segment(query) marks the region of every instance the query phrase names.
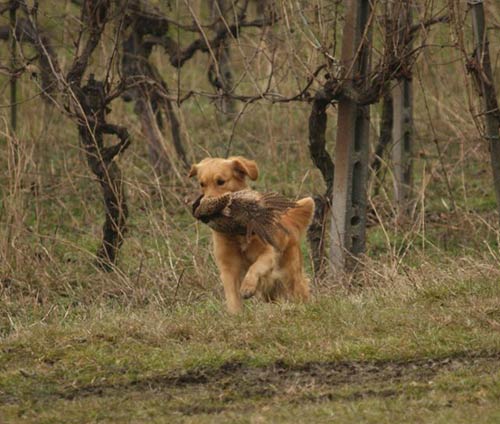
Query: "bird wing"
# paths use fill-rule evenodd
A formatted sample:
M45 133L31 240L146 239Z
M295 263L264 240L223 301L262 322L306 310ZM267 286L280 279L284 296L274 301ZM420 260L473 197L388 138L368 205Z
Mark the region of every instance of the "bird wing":
M280 221L280 216L290 209L297 206L296 202L290 200L278 193L272 192L259 194L257 202L253 204L251 218L247 227L247 238L253 233L260 237L262 241L271 245L278 249L280 249L276 240L277 233L281 231L288 234L288 230L284 227Z
M274 228L269 225L264 225L256 220L254 218L248 222L246 235L247 243L249 242L252 235L257 235L263 242L271 245L277 249L279 249L278 243L276 241L274 235Z
M246 235L248 241L253 234L257 235L264 242L269 244L279 249L276 239L277 231L288 233L287 229L280 223L280 216L298 205L279 193L269 192L263 194L249 189L222 195L217 197L199 197L193 205L193 215L198 219L207 224L214 230L225 233Z

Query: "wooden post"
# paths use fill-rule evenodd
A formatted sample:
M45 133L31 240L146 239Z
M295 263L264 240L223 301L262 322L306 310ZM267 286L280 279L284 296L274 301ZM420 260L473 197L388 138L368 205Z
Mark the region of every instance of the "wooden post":
M15 74L16 68L16 13L18 6L17 0L11 0L11 3L9 11L9 20L11 33L10 34L10 63L11 67L10 88L10 101L11 123L11 132L15 134L17 127L17 78Z
M352 100L343 98L339 103L338 112L338 125L335 152L335 176L333 188L331 248L330 257L334 272L341 272L345 270L351 270L356 262L350 259L364 252L365 247L366 209L366 183L368 171L368 151L370 114L368 106L360 106ZM341 63L346 72L344 76L346 84L354 84L361 88L369 69L370 53L371 31L366 31L371 12L371 0L347 0L346 13L343 37Z
M472 66L472 70L476 78L484 109L485 125L485 133L484 137L489 141L490 159L493 173L493 181L497 203L497 208L500 216L500 140L499 135L500 117L489 52L489 45L485 22L484 9L482 0L469 0L468 3L471 7L472 17L472 22L475 44L475 57L476 63Z
M412 184L412 142L413 110L412 106L413 100L412 85L411 76L407 70L402 70L407 73L399 78L392 91L393 101L393 127L392 134L393 146L392 153L394 177L394 190L397 207L398 220L403 217L408 215L410 207ZM397 35L399 43L404 42L404 35L410 30L412 22L411 0L405 0L399 6L399 10L394 10L397 21ZM411 52L412 44L404 46L403 52Z

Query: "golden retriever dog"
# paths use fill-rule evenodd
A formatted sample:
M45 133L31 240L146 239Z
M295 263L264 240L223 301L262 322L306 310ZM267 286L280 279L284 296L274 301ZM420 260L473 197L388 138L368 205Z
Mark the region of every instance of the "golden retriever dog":
M267 301L273 301L281 298L306 301L309 296L309 282L303 271L303 262L300 246L300 240L310 224L314 211L314 200L308 197L297 201L297 207L289 210L281 216L280 222L287 231L280 231L277 237L277 248L265 243L257 235L252 235L248 240L246 236L219 233L212 230L215 260L219 270L224 289L228 311L236 314L242 310L242 298L250 298L256 294ZM234 192L248 188L246 179L257 180L259 172L255 161L238 156L226 159L218 158L207 158L192 166L188 177L197 176L203 196L219 196L228 192Z

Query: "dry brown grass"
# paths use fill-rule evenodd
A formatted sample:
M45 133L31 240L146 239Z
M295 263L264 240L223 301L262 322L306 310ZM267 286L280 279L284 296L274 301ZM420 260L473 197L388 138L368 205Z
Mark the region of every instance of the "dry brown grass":
M147 411L161 411L162 389L139 393L131 389L102 398L92 395L72 403L58 395L73 385L80 390L106 382L125 384L167 371L174 374L197 366L215 368L230 361L266 366L280 359L288 363L315 361L389 360L499 352L498 327L499 233L486 144L480 139L470 112L460 55L453 47L447 27L433 28L415 70L416 202L413 216L405 225L395 225L390 167L386 172L380 196L370 198L376 217L368 232L368 249L359 274L336 278L329 274L314 284L314 299L309 306L249 304L244 315L230 321L223 310L221 288L211 253L209 230L191 218L185 199L196 190L186 178L154 176L137 122L129 104L115 102L110 119L130 128L134 143L119 161L126 179L130 210L129 228L116 270L105 274L94 265L104 215L97 183L90 177L73 123L35 97L36 84L24 76L20 79L19 129L14 139L3 119L0 137L0 345L0 407L13 422L15 416L33 422L71 416L77 423L89 410L111 422L116 417L106 415L124 400L137 405L135 421L147 421ZM231 152L255 158L263 171L257 189L273 188L291 197L322 193L323 184L309 157L307 142L308 103L275 104L264 101L250 104L236 120L225 121L208 98L195 95L178 109L188 154L194 160L206 155L223 155L231 142ZM352 397L349 384L338 387L320 401L314 397L324 389L296 396L308 416L322 420L335 410L346 423L375 411L375 419L404 416L408 404L411 419L458 420L460 414L475 420L484 406L486 420L498 418L498 384L489 378L490 364L467 364L438 375L435 390L424 380L368 384L355 382L355 392L397 390L393 397ZM222 418L238 423L238 413L279 423L298 412L292 398L280 393L280 403L254 392L247 398L239 385L230 400L224 392L218 400L203 386L167 389L176 420L189 410L199 392L206 410L190 412L203 423L215 421L209 407L222 408ZM322 58L310 45L315 40L296 14L272 31L277 47L276 89L285 95L294 94L307 74ZM260 45L255 31L250 30L234 48L234 64L242 92L253 93L264 81L267 67L264 52L254 55ZM172 89L211 91L206 80L207 58L199 54L179 75L158 51L154 57ZM312 31L320 41L332 38L331 11L322 3L323 15L307 9ZM335 108L330 108L327 134L331 151L335 133ZM455 415L444 407L448 400L464 404ZM373 106L373 140L378 132L379 109ZM500 14L496 5L490 4L491 24L497 25ZM498 34L492 29L492 57L498 57ZM4 78L0 95L2 106L8 102ZM49 12L42 17L54 24L61 17ZM41 404L29 413L29 405L40 400Z

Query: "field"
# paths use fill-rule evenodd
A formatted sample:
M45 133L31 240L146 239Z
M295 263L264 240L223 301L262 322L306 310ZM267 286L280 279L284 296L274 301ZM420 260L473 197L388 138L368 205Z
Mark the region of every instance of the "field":
M108 120L126 125L132 135L132 146L117 160L124 174L130 211L128 229L116 269L105 273L95 265L104 214L99 186L88 169L74 122L36 97L37 86L26 73L19 80L19 128L15 138L8 130L8 114L2 112L0 141L0 423L306 423L401 423L496 423L500 421L500 236L487 142L481 136L471 115L477 106L474 92L467 84L461 54L455 47L447 25L434 28L414 69L415 112L415 206L410 220L396 223L390 166L384 171L379 194L373 194L374 177L370 181L370 219L366 253L356 274L327 275L312 281L312 299L308 304L246 302L243 314L231 317L225 310L222 290L211 249L210 230L190 217L189 201L199 190L180 164L169 176L156 176L148 160L147 147L132 105L117 99ZM262 175L254 185L259 190L273 189L293 198L324 192L324 182L309 157L307 123L311 104L304 102L273 104L265 100L247 104L237 118L224 118L210 97L194 96L176 108L187 153L192 162L209 155L240 154L257 160ZM275 29L279 44L277 86L288 95L295 93L304 74L297 63L303 60L311 66L323 59L319 53L302 51L288 60L287 50L303 42L304 33L284 42ZM193 88L207 93L212 89L206 79L207 57L199 53L178 74L158 49L152 56L170 87ZM251 63L255 77L266 71L259 61L245 62L245 52L255 48L255 28L234 48L234 70L241 78L241 91L253 89L246 70ZM500 9L492 4L489 10L492 56L496 70L499 42ZM328 108L328 148L334 150L336 108ZM372 106L372 145L377 141L381 113L380 104ZM1 111L9 101L7 77L0 76ZM42 18L56 35L59 16L45 11ZM303 249L308 274L312 277L310 252L304 240ZM8 62L7 45L1 42L0 63ZM103 69L98 59L92 65L97 74ZM97 53L101 59L110 52L103 46ZM318 38L331 37L331 29L318 34ZM61 48L62 63L72 57ZM67 1L64 13L76 13Z
M113 304L66 308L55 307L44 316L14 322L15 328L2 345L2 414L4 422L329 422L497 422L499 418L499 302L498 273L488 276L462 274L461 279L435 273L432 282L418 276L421 271L411 273L417 287L403 287L409 280L351 293L338 289L335 294L318 295L308 306L251 304L241 317L229 317L215 298L183 306L153 305L132 308L123 301Z

